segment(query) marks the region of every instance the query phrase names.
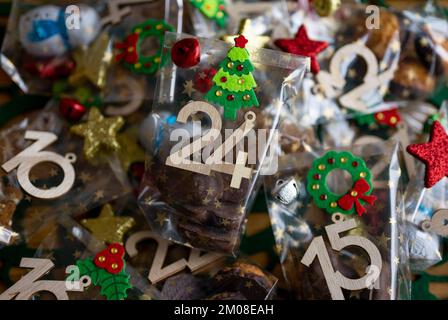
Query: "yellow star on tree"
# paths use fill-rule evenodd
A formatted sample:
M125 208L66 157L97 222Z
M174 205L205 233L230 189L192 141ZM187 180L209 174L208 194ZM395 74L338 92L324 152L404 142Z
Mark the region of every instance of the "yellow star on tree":
M114 215L113 208L109 203L103 206L100 214L98 218L84 219L81 222L81 224L91 231L96 238L109 244L112 243L123 243L123 237L127 231L131 229L135 225L135 220L131 217L118 217Z
M117 133L124 124L124 119L121 117L117 117L105 118L97 108L91 108L89 113L87 122L77 125L71 127L71 132L84 137L85 138L84 147L84 153L87 159L93 159L101 149L99 148L103 145L111 149L117 150L121 147L117 139Z

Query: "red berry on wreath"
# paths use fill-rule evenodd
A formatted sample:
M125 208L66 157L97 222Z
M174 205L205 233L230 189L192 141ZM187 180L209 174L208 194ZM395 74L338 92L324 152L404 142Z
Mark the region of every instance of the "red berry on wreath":
M97 267L104 269L108 272L112 274L116 274L120 272L123 268L124 264L123 258L125 253L123 246L117 243L112 243L104 250L99 252L95 257L94 262Z
M196 65L200 62L200 46L199 41L195 38L187 38L176 42L172 48L171 53L171 57L174 64L179 67L184 68L188 68L192 67Z
M59 108L60 112L63 116L66 119L73 122L76 122L80 120L86 112L86 107L77 101L73 99L66 98L62 98L60 101Z

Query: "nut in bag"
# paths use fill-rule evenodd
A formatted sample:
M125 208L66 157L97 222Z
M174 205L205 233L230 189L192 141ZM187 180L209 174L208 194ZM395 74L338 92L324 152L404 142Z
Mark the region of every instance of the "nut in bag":
M330 299L341 300L353 298L371 300L410 299L410 280L408 268L408 258L404 227L403 192L398 150L400 146L392 140L382 144L353 146L350 150L334 150L326 152L308 152L286 155L280 159L279 174L265 178L265 187L270 217L285 278L296 299Z
M246 213L252 202L260 169L273 139L281 107L299 88L307 63L307 59L264 49L252 49L244 36L238 36L233 47L223 42L168 33L165 38L164 59L168 60L160 73L153 112L145 121L151 123L146 134L148 160L138 202L144 212L153 231L170 240L208 251L234 254L238 248L245 221ZM182 55L186 47L196 48L189 53L200 51L201 55Z

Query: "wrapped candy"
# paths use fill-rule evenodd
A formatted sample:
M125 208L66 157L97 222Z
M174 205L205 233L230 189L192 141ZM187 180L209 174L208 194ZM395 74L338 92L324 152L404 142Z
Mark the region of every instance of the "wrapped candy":
M421 59L421 50L413 44L423 42L426 46L427 58L438 56L437 52L443 52L443 47L431 46L432 41L425 35L430 28L439 42L446 36L440 34L439 28L447 24L439 15L426 10L421 16L412 11L397 11L381 8L378 14L370 17L366 13L365 6L343 3L335 13L328 17L307 16L303 13L295 20L296 26L292 32L295 37L275 39L275 44L283 51L311 57L313 75L309 74L305 79L302 92L297 98L296 116L301 124L305 126L337 120L343 118L351 118L399 109L405 109L409 100L425 100L442 80L441 73ZM366 24L366 16L372 24ZM377 22L376 27L372 21Z
M405 235L403 193L399 160L398 145L393 140L377 145L368 145L354 146L349 150L318 152L306 152L286 155L280 158L278 175L265 177L265 186L267 201L277 247L285 278L296 299L335 299L340 300L354 298L370 300L410 299L410 277L408 265L408 254Z
M77 10L79 10L78 15L83 17L79 21L79 25L70 26L67 20L69 14L65 13L70 10L53 5L44 5L28 11L20 17L18 26L20 42L23 47L30 55L41 58L50 58L62 55L72 49L89 45L99 33L101 26L99 16L95 9L86 5L80 5Z
M275 128L278 115L283 104L299 86L306 67L306 60L263 49L252 49L244 36L237 37L233 48L222 42L197 38L201 53L201 59L198 65L187 69L174 66L170 56L178 53L173 51L175 42L183 39L170 33L166 35L164 54L168 56L166 64L160 73L156 102L152 111L159 116L150 115L151 119L170 119L178 121L160 121L160 128L156 138L150 135L146 139L156 142L148 151L149 157L139 199L139 205L143 210L153 231L167 238L196 248L214 252L233 253L237 250L247 211L253 199L252 193L256 188L257 174L251 174L259 168L268 149L271 129ZM199 149L193 149L196 161L177 159L178 155L188 151L190 138L198 139L202 132L211 128L211 132L200 139L206 144L194 146L204 150L206 162L198 162ZM194 82L195 74L205 78L210 67L216 70L207 92L201 92ZM233 150L241 147L245 136L253 141L248 145L259 147L257 152ZM200 125L197 121L189 122L190 116L201 121ZM230 144L232 131L237 140ZM218 136L222 134L223 139L225 143Z
M96 107L104 107L110 115L128 115L138 109L143 103L144 99L152 97L151 90L155 82L137 75L155 74L161 62L160 57L164 31L174 31L174 26L182 26L182 14L177 14L179 8L164 1L140 1L136 2L122 1L83 1L75 3L45 2L22 0L16 0L13 4L7 32L2 49L2 67L26 93L53 94L62 98L70 98L84 106L89 105L93 99ZM77 117L67 117L72 121ZM14 30L19 30L17 36Z
M13 229L20 233L20 242L25 241L30 248L36 248L42 239L55 225L57 217L61 215L73 215L130 192L130 188L124 176L123 170L119 167L111 165L112 159L107 156L97 157L95 165L84 157L82 141L70 134L67 125L58 113L53 99L45 109L30 115L21 117L0 130L0 140L3 147L0 153L2 181L0 188L2 192L1 202L5 205L2 211L2 227L9 227L11 215L21 216L21 219L14 219Z

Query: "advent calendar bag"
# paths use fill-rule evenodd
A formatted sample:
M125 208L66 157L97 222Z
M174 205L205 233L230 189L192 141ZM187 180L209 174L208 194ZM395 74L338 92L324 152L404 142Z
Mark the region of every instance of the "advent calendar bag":
M384 143L359 145L351 148L286 155L279 160L279 171L277 175L266 177L264 181L267 201L277 247L285 278L296 299L330 299L339 300L350 299L383 300L410 299L410 284L403 198L403 189L398 149L399 145L392 140Z
M307 65L307 59L264 49L253 49L243 35L236 38L234 47L219 41L169 33L165 36L164 58L167 64L161 69L153 110L144 123L148 159L139 197L139 203L153 231L170 240L208 251L235 254L245 222L245 216L253 200L262 163L269 153L269 145L276 135L275 130L281 108L299 88ZM275 173L275 170L264 170L263 174ZM189 52L187 61L183 52Z

